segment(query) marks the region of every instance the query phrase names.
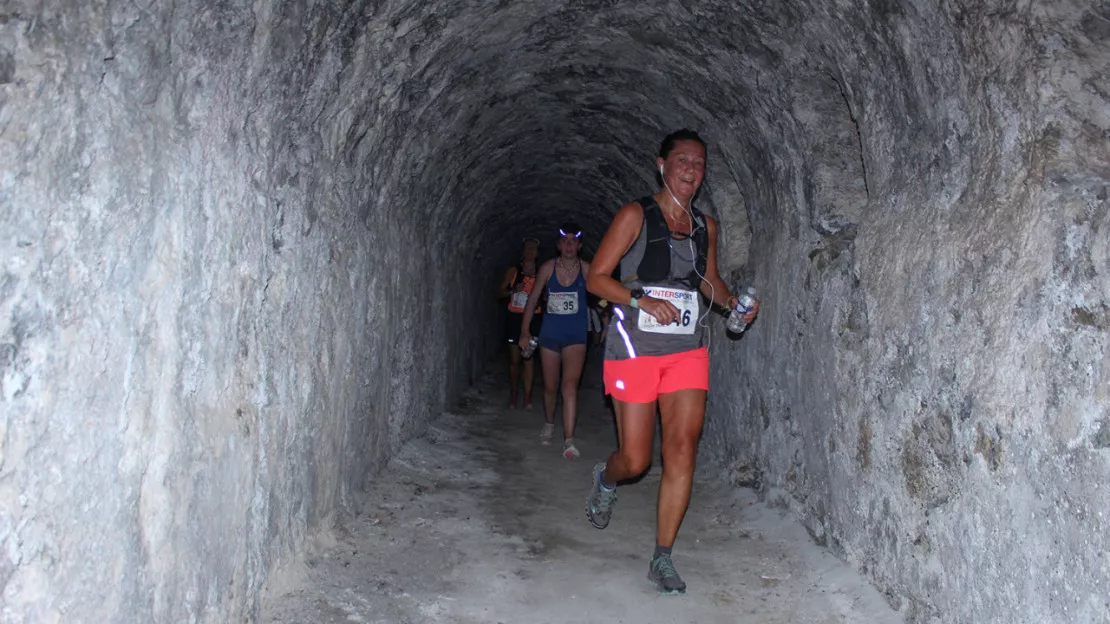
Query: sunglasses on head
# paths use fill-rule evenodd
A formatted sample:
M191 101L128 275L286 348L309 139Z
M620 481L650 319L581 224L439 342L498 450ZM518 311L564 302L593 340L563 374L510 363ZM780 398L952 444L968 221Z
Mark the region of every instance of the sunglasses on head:
M562 237L574 236L572 237L576 238L580 238L582 234L581 230L575 231L577 232L569 233L560 227L559 232Z

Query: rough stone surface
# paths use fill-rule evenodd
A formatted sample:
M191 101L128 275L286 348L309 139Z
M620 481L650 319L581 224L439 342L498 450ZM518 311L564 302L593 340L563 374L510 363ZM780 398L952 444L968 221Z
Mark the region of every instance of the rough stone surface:
M1110 622L1107 488L1108 348L1110 129L1108 7L1074 3L949 3L943 11L931 3L873 3L861 14L827 7L791 26L796 44L784 56L799 70L759 81L779 107L753 129L764 145L745 154L743 189L753 232L750 262L743 273L763 289L766 311L738 345L717 345L706 454L724 462L733 481L760 487L769 498L787 501L804 519L813 537L865 570L910 622Z
M622 488L610 525L602 532L590 525L582 511L594 464L608 455L616 439L611 414L602 399L600 356L588 363L576 436L583 455L579 461L563 460L559 445L540 446L537 433L542 417L537 410L505 409L508 393L503 365L483 377L457 405L430 426L427 435L406 444L368 491L364 504L338 522L335 530L316 542L302 563L282 571L261 603L260 624L420 623L425 624L613 622L660 624L695 622L701 624L894 624L902 619L860 573L808 539L805 530L785 507L761 502L753 490L733 488L710 471L696 479L693 497L675 552L675 564L690 587L684 596L660 596L645 575L654 545L654 508L662 471L658 443L652 467L640 482Z
M448 284L486 288L447 253L443 205L425 203L396 161L404 151L398 102L368 88L389 65L371 39L389 31L385 22L363 34L372 7L309 3L134 4L49 2L4 4L0 16L0 384L0 622L226 622L253 618L260 588L275 563L293 556L403 440L419 432L450 396L464 388L490 346L482 332L456 332L452 318L478 318L476 299L446 295Z
M1110 453L1107 352L1110 323L1110 148L1110 10L1103 1L791 2L554 0L437 3L383 0L134 4L14 0L0 5L0 613L4 621L230 621L255 616L258 590L277 563L289 559L447 399L468 385L497 337L490 284L523 233L549 234L566 215L580 219L594 245L616 205L654 188L652 160L660 136L679 125L698 128L712 143L702 206L723 224L722 263L729 282L755 281L765 297L763 316L738 345L717 338L706 452L734 478L792 506L816 539L861 568L910 622L1107 622Z

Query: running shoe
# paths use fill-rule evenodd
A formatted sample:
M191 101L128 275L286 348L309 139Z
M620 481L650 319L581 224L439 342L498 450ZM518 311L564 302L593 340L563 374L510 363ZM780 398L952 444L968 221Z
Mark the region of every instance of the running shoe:
M658 592L662 594L683 594L686 590L686 585L677 572L670 555L660 555L653 558L649 567L648 579L655 584Z
M576 459L580 457L580 453L576 447L572 438L564 439L564 442L562 456L566 459Z
M606 465L604 461L594 465L593 474L593 483L591 492L586 505L586 515L592 525L598 529L605 529L609 523L612 511L612 507L617 498L616 489L611 490L602 486L601 477Z
M545 423L541 431L540 435L540 439L542 444L546 445L550 444L554 433L554 423Z

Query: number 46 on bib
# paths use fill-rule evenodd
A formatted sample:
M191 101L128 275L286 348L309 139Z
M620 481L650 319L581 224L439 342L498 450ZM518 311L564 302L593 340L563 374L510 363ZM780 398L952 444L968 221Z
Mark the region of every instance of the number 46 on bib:
M666 325L661 324L652 316L641 309L638 315L638 326L641 331L662 334L689 335L694 333L699 310L699 302L696 292L687 290L661 287L645 287L644 291L647 296L669 302L677 308L678 316L674 321Z

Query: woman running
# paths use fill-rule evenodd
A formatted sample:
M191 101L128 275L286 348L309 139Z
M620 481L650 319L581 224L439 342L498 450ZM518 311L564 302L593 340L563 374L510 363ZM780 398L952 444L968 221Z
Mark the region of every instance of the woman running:
M530 237L523 240L520 263L507 269L498 290L499 299L508 298L508 314L506 324L506 337L508 344L508 353L510 388L509 408L515 408L522 358L521 350L515 343L520 336L525 307L536 278L539 243L538 239ZM534 382L534 358L523 359L524 405L526 409L531 409L532 405L531 395ZM537 312L531 319L533 332L539 328L541 317L537 308Z
M558 240L559 256L544 263L540 268L525 309L519 345L526 346L532 335L529 322L541 294L546 290L548 299L539 338L543 371L545 424L541 432L541 443L549 444L554 432L554 413L561 384L563 404L563 458L576 459L580 454L573 441L577 411L577 391L586 355L587 332L588 328L586 278L590 265L578 257L582 233L577 224L567 223L559 230L560 236Z
M658 498L656 546L647 575L661 593L684 593L686 586L673 566L671 550L689 502L698 441L702 431L709 377L709 356L702 339L704 314L697 293L717 305L735 308L737 301L718 273L716 258L717 223L691 205L704 178L706 155L705 142L693 131L681 130L664 138L656 164L664 184L658 193L627 204L620 208L602 241L588 275L588 288L592 293L613 303L613 316L606 346L603 377L606 393L613 397L618 429L619 447L605 463L596 464L586 511L591 524L602 530L609 522L618 484L646 472L652 459L656 406L661 416L663 471ZM623 283L610 276L619 265ZM745 320L751 321L758 310L758 303Z

